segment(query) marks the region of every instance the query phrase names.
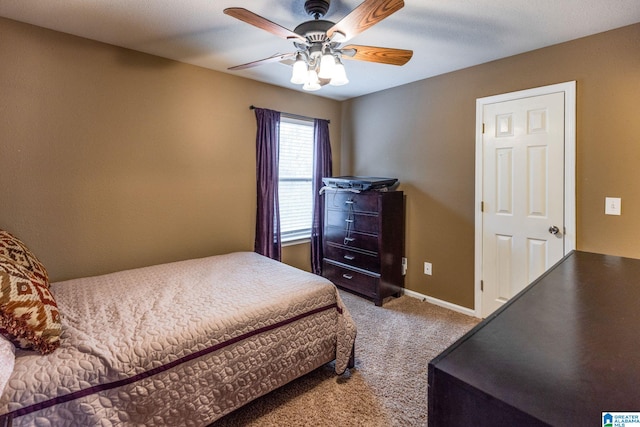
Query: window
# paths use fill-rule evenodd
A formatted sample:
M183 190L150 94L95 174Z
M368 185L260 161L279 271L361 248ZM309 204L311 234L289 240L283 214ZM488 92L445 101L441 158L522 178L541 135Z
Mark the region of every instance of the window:
M278 189L279 201L281 236L281 242L289 242L310 237L311 231L313 202L312 185L314 134L314 123L310 120L296 119L282 115L280 123L279 139L280 145L279 150L279 185Z

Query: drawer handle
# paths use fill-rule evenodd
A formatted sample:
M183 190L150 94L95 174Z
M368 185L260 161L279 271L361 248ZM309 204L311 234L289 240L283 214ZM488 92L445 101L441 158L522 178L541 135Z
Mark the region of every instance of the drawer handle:
M343 239L347 242L351 242L355 241L355 238L351 237L346 237Z
M353 278L353 276L348 274L343 274L342 277L348 280L354 279Z
M353 223L354 221L354 219L345 219L345 222L349 223Z
M345 204L353 204L356 203L352 200L347 200L346 199Z
M344 259L351 261L355 259L355 256L351 255L344 255Z

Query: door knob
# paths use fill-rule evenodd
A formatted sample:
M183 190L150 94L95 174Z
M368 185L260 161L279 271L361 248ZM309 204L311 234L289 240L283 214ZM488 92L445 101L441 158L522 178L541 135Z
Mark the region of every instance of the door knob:
M555 226L551 226L548 230L550 234L557 235L559 232L560 231L558 227L554 225Z

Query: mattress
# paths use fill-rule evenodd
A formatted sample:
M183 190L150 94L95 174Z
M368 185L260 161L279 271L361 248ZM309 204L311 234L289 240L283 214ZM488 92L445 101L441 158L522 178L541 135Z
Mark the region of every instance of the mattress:
M15 367L0 401L0 417L12 418L13 425L99 426L120 425L169 425L200 426L208 424L252 400L335 359L336 373L346 370L355 337L355 326L334 285L325 279L248 251L124 271L105 275L53 283L51 287L61 313L63 330L60 348L48 356L16 349Z

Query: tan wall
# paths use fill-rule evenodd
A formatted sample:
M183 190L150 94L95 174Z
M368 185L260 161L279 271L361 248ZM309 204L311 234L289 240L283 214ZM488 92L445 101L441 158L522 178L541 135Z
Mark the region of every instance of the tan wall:
M398 177L407 196L407 255L409 263L405 286L409 289L469 308L474 306L474 213L475 99L483 97L568 81L577 80L577 246L580 250L640 258L640 91L640 23L627 27L455 72L348 101L343 104L343 170L354 174ZM604 216L604 200L606 196L622 197L622 217ZM433 262L433 277L422 274L423 261Z
M346 173L396 176L407 195L407 254L409 261L407 288L467 307L473 307L474 122L476 98L576 79L578 86L578 249L640 258L640 221L636 220L640 204L638 161L640 157L638 96L640 92L640 24L444 75L342 103L300 93L0 18L0 225L23 238L49 268L54 281L168 261L240 250L252 250L255 212L255 120L249 104L330 119L334 161ZM283 261L308 270L309 247L303 245L283 248ZM622 197L622 217L603 215L605 195ZM434 276L421 274L424 260L434 263Z
M248 105L252 105L331 120L332 146L339 166L341 117L339 102L276 87L0 18L0 203L0 226L20 236L46 264L54 281L152 264L253 248L255 216L255 118ZM304 245L284 249L284 260L308 270L308 247Z
M284 246L282 248L282 255L281 260L285 263L306 271L311 271L310 258L311 260L311 247L309 243L305 244L300 244Z

